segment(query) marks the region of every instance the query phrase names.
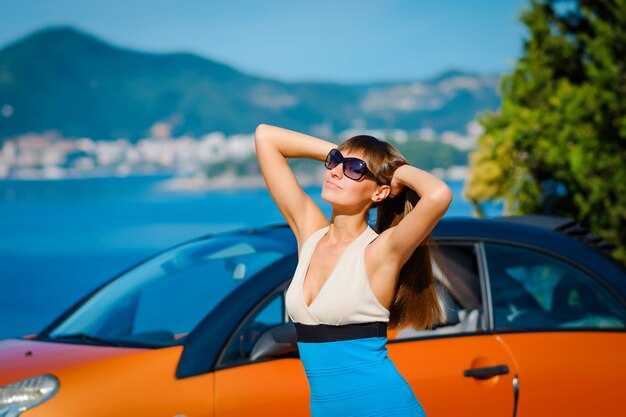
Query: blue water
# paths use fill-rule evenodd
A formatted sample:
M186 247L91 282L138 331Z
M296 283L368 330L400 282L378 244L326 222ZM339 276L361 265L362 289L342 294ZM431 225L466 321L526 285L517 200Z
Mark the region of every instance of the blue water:
M38 332L90 291L116 274L159 251L184 241L209 233L285 222L266 189L187 192L159 190L159 184L169 177L106 178L36 181L0 180L0 339ZM463 181L450 181L449 185L456 197L445 216L472 216L472 206L461 198ZM331 208L319 197L321 187L312 187L305 190L329 216ZM501 203L485 207L488 216L501 215Z

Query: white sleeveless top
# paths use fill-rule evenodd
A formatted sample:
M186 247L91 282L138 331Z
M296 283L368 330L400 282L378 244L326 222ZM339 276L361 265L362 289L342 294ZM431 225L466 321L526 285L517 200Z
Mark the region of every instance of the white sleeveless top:
M285 303L288 314L292 321L304 324L315 325L319 324L338 325L379 321L388 322L390 313L377 299L370 285L365 268L364 255L367 245L379 235L368 225L365 231L345 248L332 271L317 295L308 307L305 302L302 289L307 270L316 245L331 227L327 226L311 234L302 245L298 264L291 282L286 292Z

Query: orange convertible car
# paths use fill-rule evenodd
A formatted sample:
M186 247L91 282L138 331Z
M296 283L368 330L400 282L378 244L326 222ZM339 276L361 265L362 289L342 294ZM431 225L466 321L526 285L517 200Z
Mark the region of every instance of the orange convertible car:
M284 309L284 294L297 261L295 238L285 226L226 233L201 238L174 247L127 270L79 302L39 334L0 341L0 416L83 416L217 416L307 416L309 412L308 384L296 349L294 327ZM446 305L447 320L428 332L409 328L389 333L388 354L415 391L429 417L457 417L626 416L626 270L603 253L603 242L586 233L572 220L539 216L527 216L486 220L445 218L434 229L433 268Z

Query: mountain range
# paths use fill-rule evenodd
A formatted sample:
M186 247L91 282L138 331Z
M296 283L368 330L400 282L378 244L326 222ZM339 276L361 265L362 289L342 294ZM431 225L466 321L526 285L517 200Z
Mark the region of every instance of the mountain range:
M448 130L464 132L467 124L483 110L497 108L501 102L496 92L500 76L475 74L461 71L448 71L428 80L348 84L320 82L286 82L244 73L230 66L191 53L149 53L115 46L69 25L43 28L0 49L0 141L21 134L56 130L66 137L89 137L96 139L128 138L133 141L146 136L155 123L164 122L172 126L172 135L189 134L197 136L219 130L226 134L251 133L259 123L273 124L310 133L324 131L327 135L349 128L420 130L427 127L439 132Z

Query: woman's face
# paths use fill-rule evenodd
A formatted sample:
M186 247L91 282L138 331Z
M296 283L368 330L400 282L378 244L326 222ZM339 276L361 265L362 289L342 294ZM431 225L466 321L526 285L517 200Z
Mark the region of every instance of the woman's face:
M365 206L373 202L371 197L378 187L376 182L365 176L360 180L356 181L347 177L343 173L343 163L329 170L326 170L322 187L321 197L334 207L341 207L354 210L359 211ZM342 153L344 157L354 157L366 160L362 155L345 150Z

